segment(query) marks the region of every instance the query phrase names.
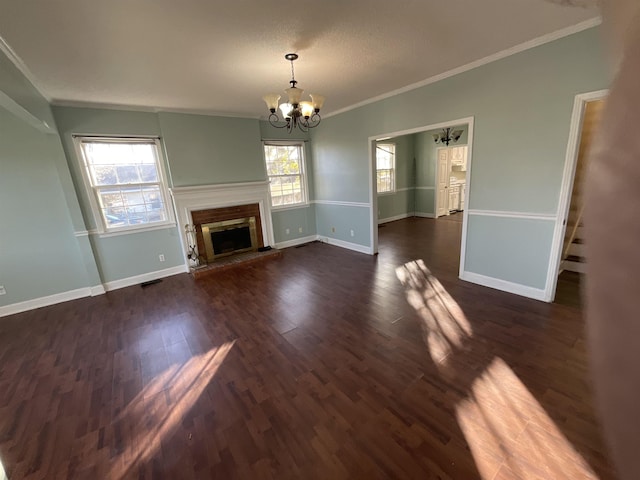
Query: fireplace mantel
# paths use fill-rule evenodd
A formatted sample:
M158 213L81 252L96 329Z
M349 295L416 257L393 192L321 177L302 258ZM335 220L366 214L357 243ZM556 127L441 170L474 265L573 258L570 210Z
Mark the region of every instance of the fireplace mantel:
M184 227L192 224L191 212L201 210L257 203L259 205L262 222L262 235L265 246L272 246L274 242L273 229L270 208L269 184L265 181L253 182L182 187L170 188L180 228L182 245L186 263L187 239Z

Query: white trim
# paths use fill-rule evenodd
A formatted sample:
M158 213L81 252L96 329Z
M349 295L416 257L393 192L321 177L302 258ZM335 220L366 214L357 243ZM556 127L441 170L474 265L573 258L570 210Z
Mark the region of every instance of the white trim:
M100 295L106 293L106 291L104 285L100 284L100 285L89 287L90 289L90 294L91 296L95 296Z
M193 115L251 119L258 120L267 120L267 117L260 115L253 115L236 113L222 112L206 109L174 108L147 106L143 106L123 104L77 101L58 99L53 99L49 102L52 106L73 108L91 108L109 110L155 113L157 114L166 113L172 113Z
M2 91L0 91L0 106L4 107L8 111L38 130L46 134L56 134L56 129L51 127L48 123L39 119L33 115L27 110Z
M435 190L435 187L433 186L417 186L413 188L416 190Z
M42 89L38 87L38 82L34 74L30 70L26 64L9 45L0 34L0 51L4 53L5 55L22 74L48 103L51 103L51 99Z
M473 152L474 128L474 116L462 118L415 128L387 133L382 133L374 136L368 137L369 153L369 192L371 205L370 214L371 229L370 234L372 249L372 255L378 251L378 211L376 189L376 163L375 150L374 146L377 139L388 136L392 137L412 134L432 130L454 126L463 125L467 125L468 133L467 148L468 146L467 166L465 183L468 187L466 191L465 206L463 217L459 274L462 274L465 261L466 250L468 215L468 210L467 206L470 205L471 191L471 176ZM435 213L414 212L414 216L421 216L429 218L435 218ZM435 185L432 187L414 187L417 189L435 189Z
M96 231L100 236L152 230L156 227L170 227L175 226L174 212L170 205L170 198L168 186L169 177L167 173L167 164L164 157L163 148L159 137L129 135L129 136L93 134L89 135L72 134L77 163L80 169L83 182L89 201L90 207L96 228L89 231L91 235ZM158 179L157 183L163 200L164 209L167 219L162 222L155 222L138 226L114 227L107 227L100 206L96 188L92 183L89 173L89 165L82 144L86 140L102 140L114 143L131 143L139 140L153 142L155 149ZM112 185L117 188L126 185Z
M467 162L465 180L465 197L464 202L461 248L459 270L460 277L464 271L464 268L466 260L466 249L468 230L469 210L471 195L471 173L473 162L474 125L474 117L468 122L467 143Z
M378 225L395 221L415 216L414 212L408 212L410 213L406 213L393 216L382 219L378 218Z
M324 205L334 205L341 206L356 207L369 208L371 204L370 203L358 202L341 201L323 200L314 200L309 203Z
M92 229L88 231L88 235L94 236L96 235L100 238L106 238L124 235L140 233L151 231L167 229L176 228L177 225L174 220L173 222L157 224L149 226L126 228L122 230L110 232L101 232L96 229Z
M11 315L35 309L86 297L91 296L91 289L87 287L77 289L37 298L4 306L0 306L0 317Z
M270 176L266 167L267 163L265 146L281 147L294 146L298 148L300 157L299 162L299 172L296 176L300 176L302 191L302 201L296 203L278 206L273 205L273 198L270 190L270 196L271 202L270 207L272 211L285 210L292 208L303 207L309 205L309 196L308 173L307 175L308 168L306 156L306 146L304 141L300 140L262 140L263 165L265 166L265 174L270 185L272 177L287 176L285 175L276 175Z
M85 230L81 231L75 231L74 233L75 237L84 237L89 235L89 231Z
M472 283L495 289L545 302L545 290L532 287L487 276L467 271L463 271L460 275L461 279Z
M468 209L468 214L476 216L485 216L509 218L528 219L551 221L556 221L557 214L525 212L509 211L485 210L475 209Z
M566 229L566 221L568 217L579 151L583 119L586 103L604 98L608 95L609 91L605 89L576 95L572 114L561 189L559 195L558 209L551 248L551 253L547 275L545 294L545 301L551 302L555 297L558 276L561 262L563 242Z
M103 294L107 291L110 291L138 284L144 282L166 277L182 273L186 273L190 270L184 265L178 266L113 281L100 285L89 287L85 287L69 291L16 303L4 306L0 306L0 317L11 315L35 309L90 296L95 296Z
M283 249L297 246L298 245L309 243L318 240L318 235L312 235L310 236L302 237L294 239L276 243L275 248L279 249Z
M179 265L174 267L138 275L104 283L104 288L107 292L131 286L140 284L144 282L150 281L182 273L188 273L190 269L185 265Z
M319 236L318 238L321 242L336 246L361 253L368 254L373 254L372 248L370 247L341 240L330 237L324 236Z
M501 51L423 80L406 86L334 111L324 115L323 118L328 118L337 115L404 93L423 87L502 59L562 38L602 24L602 19L597 17L547 34ZM390 135L386 134L380 137L386 137ZM392 134L391 137L396 136Z
M305 208L309 208L311 206L312 202L306 202L308 203L300 204L290 205L282 207L277 207L277 208L272 206L271 209L272 213Z

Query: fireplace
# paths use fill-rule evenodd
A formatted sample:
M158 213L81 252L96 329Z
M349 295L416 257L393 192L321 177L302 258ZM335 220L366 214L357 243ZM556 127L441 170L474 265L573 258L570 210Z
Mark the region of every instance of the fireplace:
M211 264L211 259L221 259L217 254L220 247L216 250L209 231L207 243L211 240L211 249L215 252L213 257L208 256L202 226L219 222L235 221L255 217L255 236L251 240L252 248L257 249L274 244L273 229L270 208L270 194L268 182L264 181L252 182L182 187L175 187L170 189L175 205L179 223L182 227L182 241L185 253L185 266L191 266L187 260L187 255L190 251L190 246L195 245L195 253ZM222 253L230 254L229 247L222 245ZM233 224L223 225L224 231ZM230 241L224 235L223 243ZM234 250L243 250L234 246ZM226 262L215 262L222 265ZM249 225L250 237L252 229ZM238 243L246 242L246 238ZM222 258L226 261L230 258Z
M258 242L256 230L256 217L247 217L202 224L201 228L205 247L206 257L209 262L213 261L218 258L244 252L253 251L258 250Z
M211 263L223 257L245 252L256 251L263 246L262 224L259 205L255 204L237 205L226 207L205 209L191 212L192 222L195 228L195 239L198 253L205 258L207 263Z

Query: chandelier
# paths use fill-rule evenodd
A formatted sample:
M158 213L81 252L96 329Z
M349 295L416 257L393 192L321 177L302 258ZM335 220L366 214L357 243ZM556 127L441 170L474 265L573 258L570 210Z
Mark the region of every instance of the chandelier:
M448 146L450 142L456 143L460 138L463 132L461 129L455 130L452 128L444 128L441 133L432 134L435 142L436 143L440 143L444 144Z
M302 94L304 90L296 87L297 81L295 80L293 63L299 56L294 53L285 54L285 59L291 62L291 74L290 87L284 90L288 96L288 101L277 105L282 95L276 93L268 94L262 97L270 112L268 120L271 125L277 128L287 128L288 134L297 128L304 132L317 126L321 120L319 113L323 105L325 99L322 95L310 94L311 101L301 101ZM277 113L278 105L280 110L285 123L283 125Z

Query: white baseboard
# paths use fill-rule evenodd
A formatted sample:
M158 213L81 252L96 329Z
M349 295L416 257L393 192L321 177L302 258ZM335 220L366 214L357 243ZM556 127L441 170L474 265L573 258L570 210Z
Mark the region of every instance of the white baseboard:
M407 218L415 216L413 212L408 212L410 213L406 213L393 216L382 219L378 219L378 225L390 222Z
M11 315L31 310L56 304L89 296L91 296L91 288L87 287L38 298L16 303L4 306L0 306L0 317Z
M95 286L90 287L90 294L91 296L95 296L103 294L106 292L106 291L103 284Z
M285 241L281 242L275 243L275 248L280 249L288 248L318 240L318 235L312 235L308 236Z
M189 271L186 265L182 265L174 267L127 278L105 283L106 284L81 288L48 296L37 298L4 306L0 306L0 317L11 315L80 298L99 295L109 291L133 285L139 284L143 282L165 277L181 273L185 273Z
M319 236L319 240L324 243L355 251L361 253L369 254L373 254L371 247L353 243L329 237Z
M463 280L480 285L518 295L546 302L550 302L550 300L546 298L545 290L527 286L471 272L464 271L460 277Z
M436 218L436 216L434 213L418 212L414 212L414 216L418 217L427 218Z
M186 265L180 265L178 266L156 271L117 280L105 283L104 288L107 292L110 291L135 285L145 282L154 280L182 273L187 273L189 270Z

